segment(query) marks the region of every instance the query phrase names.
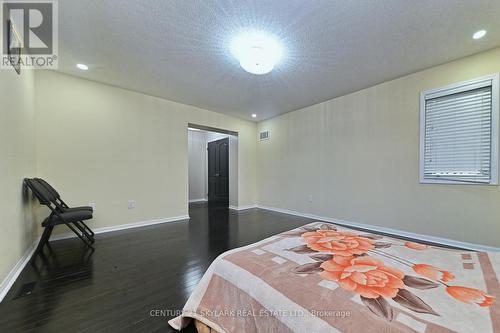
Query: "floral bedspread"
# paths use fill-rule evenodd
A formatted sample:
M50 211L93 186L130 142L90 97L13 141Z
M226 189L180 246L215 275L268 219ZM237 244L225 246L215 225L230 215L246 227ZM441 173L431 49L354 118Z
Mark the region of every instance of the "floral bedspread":
M500 273L500 253L475 252L437 247L349 229L328 223L316 222L266 239L257 243L227 252L218 257L209 268L184 307L182 315L168 322L176 329L184 328L193 318L209 326L217 332L448 332L500 332L500 289L498 277Z

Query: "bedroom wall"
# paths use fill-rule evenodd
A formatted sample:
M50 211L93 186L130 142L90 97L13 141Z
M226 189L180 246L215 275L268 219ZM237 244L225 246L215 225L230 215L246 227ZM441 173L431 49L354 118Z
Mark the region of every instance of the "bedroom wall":
M239 178L238 173L238 141L239 143L238 137L233 135L229 135L229 202L230 208L238 208L238 191L239 187L238 178ZM207 190L208 188L208 182L207 184ZM255 139L256 142L256 136Z
M34 72L29 70L23 70L19 76L14 70L0 70L0 100L2 104L0 108L0 182L1 186L0 197L1 206L0 213L0 264L0 300L3 298L11 271L31 248L37 236L37 228L33 216L30 195L24 192L22 184L24 178L34 176L36 170L34 128L35 119L34 106Z
M492 246L500 246L500 186L419 184L419 95L422 90L431 89L493 73L500 71L500 48L489 51L410 75L259 123L258 130L269 130L271 140L258 143L258 199L259 205L396 229ZM309 194L314 199L309 203Z
M207 170L206 161L207 160L206 156L207 152L206 143L207 141L205 132L201 131L189 131L188 132L188 157L189 155L188 165L189 201L207 200L206 177Z
M36 103L37 115L36 130L37 174L52 183L70 203L79 204L96 203L95 218L91 225L98 228L138 222L186 216L188 212L188 140L187 127L189 123L239 132L239 175L238 206L255 205L256 198L256 124L251 122L186 105L54 72L45 71L36 74ZM128 200L136 200L136 209L128 209Z

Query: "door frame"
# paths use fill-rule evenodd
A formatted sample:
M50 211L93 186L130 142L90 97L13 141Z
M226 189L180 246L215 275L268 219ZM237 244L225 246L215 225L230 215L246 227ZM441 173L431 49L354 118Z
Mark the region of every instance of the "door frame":
M186 130L186 135L188 135L188 129L193 129L209 132L229 135L229 209L238 209L239 185L239 154L240 142L239 133L235 131L207 126L193 123L188 123ZM208 182L208 150L205 156L206 156L206 168L205 173L206 179ZM189 151L186 157L188 168L189 166ZM207 201L208 199L208 183L206 183L206 187ZM187 182L187 188L189 193L189 176ZM190 146L188 144L188 138L186 141L186 146ZM188 206L189 204L189 195L188 196Z

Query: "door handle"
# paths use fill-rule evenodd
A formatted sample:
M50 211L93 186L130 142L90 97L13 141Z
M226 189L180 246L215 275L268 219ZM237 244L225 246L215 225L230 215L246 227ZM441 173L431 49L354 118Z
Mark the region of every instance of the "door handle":
M217 173L217 174L214 175L217 177L221 176Z

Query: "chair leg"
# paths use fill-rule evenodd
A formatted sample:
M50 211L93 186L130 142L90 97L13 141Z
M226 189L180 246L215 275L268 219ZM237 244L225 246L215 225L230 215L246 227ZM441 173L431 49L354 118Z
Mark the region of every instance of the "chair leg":
M47 244L54 227L52 226L46 226L43 232L36 249L33 255L31 260L34 261L39 254L43 254L43 247Z
M82 235L86 237L91 244L93 244L95 241L94 237L85 230L85 227L80 224L81 223L83 222L79 221L73 223L81 233Z
M89 241L84 238L84 236L79 233L78 232L70 223L65 223L65 225L73 231L84 244L93 250L95 250L94 249Z
M83 225L83 226L88 232L88 234L89 232L94 239L95 235L95 234L90 227L89 227L82 221L79 222Z

